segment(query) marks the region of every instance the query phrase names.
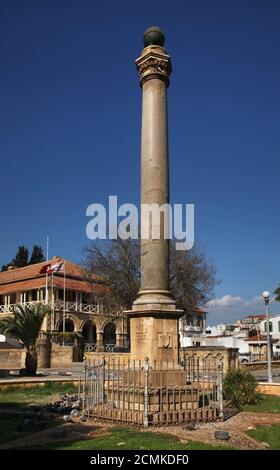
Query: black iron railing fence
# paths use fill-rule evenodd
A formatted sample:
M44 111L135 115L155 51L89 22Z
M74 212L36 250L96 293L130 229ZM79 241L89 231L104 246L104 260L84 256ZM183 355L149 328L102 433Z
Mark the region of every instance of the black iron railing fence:
M103 357L85 364L81 393L84 413L97 418L135 423L141 425L147 426L151 424L176 423L182 422L221 419L223 418L222 378L223 374L223 365L222 360L191 358L187 358L182 366L172 362L153 361L132 361L122 357L108 358Z

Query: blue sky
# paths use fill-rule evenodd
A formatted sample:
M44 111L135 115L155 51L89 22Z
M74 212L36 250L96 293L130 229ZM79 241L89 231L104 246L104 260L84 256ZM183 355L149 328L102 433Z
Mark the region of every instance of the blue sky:
M58 0L28 1L0 0L0 52L1 62L0 113L1 203L0 264L10 261L20 243L31 247L35 242L45 246L46 235L50 234L50 256L58 255L77 261L81 259L81 249L87 242L85 230L88 221L85 215L87 206L94 202L107 203L109 195L118 195L120 202L139 203L140 130L141 120L141 94L134 62L141 52L143 31L153 23L161 27L166 36L166 48L172 57L173 69L169 91L169 123L171 190L171 202L195 204L195 237L204 245L216 265L221 283L216 289L209 316L209 323L228 321L248 313L260 313L264 308L258 297L265 288L272 291L280 281L279 258L279 180L280 74L279 55L280 33L280 3L276 1L223 0L149 1L134 2L122 1ZM280 308L272 303L272 312L277 313Z

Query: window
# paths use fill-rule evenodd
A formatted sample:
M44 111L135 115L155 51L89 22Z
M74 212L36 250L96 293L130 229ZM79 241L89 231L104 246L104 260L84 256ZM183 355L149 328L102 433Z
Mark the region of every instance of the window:
M59 300L63 300L64 296L64 291L61 289L59 289L58 294L58 298Z
M278 332L280 332L280 321L278 321Z
M32 301L36 301L37 299L37 290L32 290L31 293Z
M76 295L75 291L66 291L66 300L70 302L75 302L76 296Z
M270 320L269 322L269 331L272 332L273 328L272 322ZM267 331L267 322L265 322L264 327L265 327L265 331Z

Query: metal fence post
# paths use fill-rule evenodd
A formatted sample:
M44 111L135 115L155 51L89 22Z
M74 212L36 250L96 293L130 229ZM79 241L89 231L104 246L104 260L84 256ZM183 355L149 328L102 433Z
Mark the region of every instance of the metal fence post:
M105 389L106 371L106 361L105 354L102 359L102 386L101 384L102 390L101 389L102 396L102 405L105 401ZM108 384L109 382L109 376L110 372L108 369ZM108 367L110 368L110 363L109 361Z
M149 366L149 359L147 358L145 358L144 363L144 427L147 428L149 424L148 421L148 409L149 405L148 390L148 386Z
M85 412L86 404L86 393L87 375L87 364L85 361L84 366L84 374L83 383L82 400L82 409L83 413Z
M218 362L218 367L217 365L218 371L218 375L217 394L219 413L219 417L222 422L224 420L223 401L223 363L221 359Z

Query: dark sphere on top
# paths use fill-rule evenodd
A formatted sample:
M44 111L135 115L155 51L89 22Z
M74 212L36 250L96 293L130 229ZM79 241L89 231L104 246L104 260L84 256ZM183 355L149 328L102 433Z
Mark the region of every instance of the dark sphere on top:
M150 46L151 45L155 45L163 47L165 41L165 37L162 31L158 27L154 26L148 28L145 32L143 37L144 47Z

